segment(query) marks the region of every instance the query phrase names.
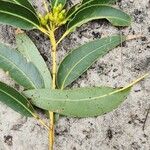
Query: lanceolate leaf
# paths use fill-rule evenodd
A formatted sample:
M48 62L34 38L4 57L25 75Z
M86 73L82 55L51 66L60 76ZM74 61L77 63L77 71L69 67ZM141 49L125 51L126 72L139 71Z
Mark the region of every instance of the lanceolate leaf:
M81 26L83 24L88 22L92 20L99 19L107 19L112 25L117 26L129 26L131 22L131 20L130 16L120 10L117 9L110 6L108 6L104 4L99 4L101 5L95 5L89 6L83 9L77 13L75 15L72 20L71 19L68 23L67 29L68 27L67 32L71 32L72 31L77 27Z
M118 0L82 0L82 4L93 2L100 2L101 4L105 4L103 3L108 4L112 4L116 2Z
M38 70L31 62L27 62L27 61L20 53L15 50L11 49L3 44L0 44L0 68L1 68L9 73L12 78L21 85L25 87L27 89L39 88L43 88L44 87L44 83L41 75Z
M28 61L32 62L38 69L43 78L44 82L46 88L50 88L51 86L51 76L48 68L45 62L39 52L37 48L31 40L25 33L21 33L21 34L16 35L16 38L17 48L23 55L24 56L26 57Z
M4 0L7 1L14 3L19 4L25 7L30 10L34 13L36 14L35 9L34 8L28 0Z
M124 101L126 97L129 93L130 89L129 87L126 89L122 90L118 90L108 87L98 87L94 88L82 88L70 90L53 90L49 91L48 89L42 89L25 91L24 94L31 99L32 103L38 107L55 112L56 112L63 115L77 117L87 117L98 116L106 113L111 111L116 108Z
M126 39L125 36L123 36L117 35L119 36L114 36L100 39L96 40L81 46L70 52L61 63L58 70L57 77L57 86L62 89L64 88L78 78L83 73L99 58L103 56L109 52L109 51L117 46Z
M39 24L39 20L38 20L37 16L28 9L20 5L13 3L0 0L0 23L5 24L11 25L17 27L24 29L25 29L29 30L34 28L38 28Z
M1 82L0 83L0 101L10 107L14 110L22 115L29 117L33 116L31 115L34 114L34 110L30 102L22 95L14 89L11 87L10 87L7 85Z
M56 7L60 4L62 4L64 7L66 3L66 0L51 0L52 7Z
M115 0L85 0L81 3L83 4L78 4L74 6L68 11L67 15L67 19L69 19L73 17L74 17L75 14L81 10L89 6L103 4L113 4L117 1Z

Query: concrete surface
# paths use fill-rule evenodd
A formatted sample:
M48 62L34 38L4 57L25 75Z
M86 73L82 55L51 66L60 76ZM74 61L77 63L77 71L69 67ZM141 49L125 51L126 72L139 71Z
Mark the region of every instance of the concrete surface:
M150 115L148 111L150 108L150 76L148 78L134 86L131 93L123 104L116 110L108 114L94 118L79 119L62 117L58 122L56 126L55 150L150 150ZM123 86L145 73L150 71L150 0L119 0L118 5L121 9L130 14L134 18L131 27L118 29L113 27L106 21L94 21L83 26L63 41L61 46L59 46L58 59L59 61L63 59L64 55L71 49L91 40L116 33L123 34L141 34L146 37L138 40L129 41L118 47L113 50L102 59L98 60L82 77L72 84L75 87L94 86L107 85L115 87ZM26 118L21 116L0 102L0 150L47 150L48 146L47 131L32 118ZM45 37L36 31L33 31L28 34L37 45L42 55L47 62L51 61L46 57L51 55L48 52L50 45L47 37ZM8 43L15 47L15 41L14 32L12 28L8 26L0 26L0 40L6 43ZM18 87L3 71L0 71L0 80L5 82L13 86ZM71 1L75 4L76 0ZM38 5L39 9L42 6Z

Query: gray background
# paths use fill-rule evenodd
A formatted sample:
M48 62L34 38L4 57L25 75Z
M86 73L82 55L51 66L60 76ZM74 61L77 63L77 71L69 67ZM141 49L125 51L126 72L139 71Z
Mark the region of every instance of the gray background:
M128 35L131 34L141 34L145 36L145 38L129 41L111 51L104 58L100 59L81 77L73 84L73 87L97 86L104 85L115 87L118 87L126 85L133 80L145 73L150 71L150 0L119 0L117 6L132 16L133 20L131 27L119 29L111 26L107 21L94 21L84 25L65 39L59 47L58 56L58 62L63 59L66 53L70 51L73 48L97 38L111 35L115 33ZM59 120L56 126L55 150L150 150L150 113L145 123L146 113L147 115L150 108L150 78L148 78L134 86L131 93L126 100L117 110L105 115L93 118L77 119L64 117ZM35 119L22 117L4 104L0 103L0 150L47 150L48 146L48 135L46 130L40 125L39 125ZM42 34L36 31L33 31L28 34L34 42L49 65L50 59L46 58L51 55L49 53L50 44L48 38L43 36ZM14 28L4 25L0 25L0 40L15 47L15 39ZM1 69L0 74L0 80L17 88L16 82L12 81ZM38 9L41 9L41 4L39 0L36 5L38 5ZM79 1L73 0L71 4L77 3ZM57 35L61 34L61 30Z

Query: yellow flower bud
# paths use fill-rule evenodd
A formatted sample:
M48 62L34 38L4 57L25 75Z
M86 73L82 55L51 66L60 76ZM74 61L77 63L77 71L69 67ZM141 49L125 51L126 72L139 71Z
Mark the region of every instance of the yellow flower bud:
M54 16L54 20L57 20L58 18L58 13L54 13L53 18Z
M54 21L54 18L52 13L49 13L48 16L49 16L49 20Z
M64 15L60 13L58 17L58 20L61 21L65 19Z
M40 23L41 21L41 25L45 26L47 23L47 21L43 18L41 18Z
M59 11L58 7L54 7L53 10L53 14L59 13Z
M46 14L44 18L45 18L46 22L47 21L49 20L49 14Z
M63 9L63 5L60 3L57 7L59 11L59 12Z
M53 12L54 14L57 13L57 14L61 12L60 11L63 9L63 5L60 3L59 5L53 8Z
M66 10L64 8L60 13L64 15L66 14Z
M43 18L43 16L39 13L38 15L39 19Z

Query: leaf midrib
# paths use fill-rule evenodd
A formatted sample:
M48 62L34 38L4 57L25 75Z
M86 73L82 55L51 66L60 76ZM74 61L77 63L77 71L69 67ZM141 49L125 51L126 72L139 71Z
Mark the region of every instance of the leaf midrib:
M96 97L88 98L78 99L80 98L76 99L69 99L67 98L63 99L62 97L59 99L52 98L51 101L52 101L56 102L54 101L60 102L65 101L65 102L69 101L73 102L82 101L88 101L95 100L107 97L108 96L110 96L118 93L130 88L132 86L129 87L116 90L114 90L114 91L107 94L101 95ZM35 99L39 99L50 100L50 98L44 97L39 98L35 97ZM36 100L35 101L36 103Z
M0 54L0 58L1 57L11 64L12 64L12 66L16 66L17 69L18 67L18 69L21 73L25 75L25 76L34 88L36 89L36 87L34 83L33 83L31 79L30 81L30 78L26 75L28 74L24 74L26 73L22 71L16 64L12 62L7 58L3 56ZM14 67L14 68L15 68L16 67Z

